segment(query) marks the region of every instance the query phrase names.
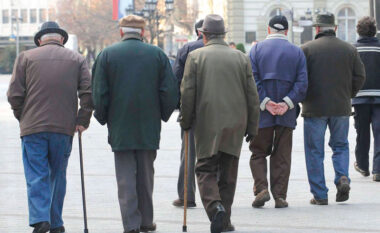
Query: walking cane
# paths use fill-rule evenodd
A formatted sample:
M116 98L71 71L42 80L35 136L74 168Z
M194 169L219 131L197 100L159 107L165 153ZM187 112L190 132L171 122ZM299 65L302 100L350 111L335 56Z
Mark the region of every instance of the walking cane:
M184 212L183 227L182 232L187 232L187 212L188 186L188 142L189 132L187 131L185 131L185 158L184 181Z
M81 177L82 195L83 206L84 222L84 233L88 233L87 220L86 202L85 195L85 190L84 177L83 160L82 143L81 133L78 129L79 148L80 159L80 163Z

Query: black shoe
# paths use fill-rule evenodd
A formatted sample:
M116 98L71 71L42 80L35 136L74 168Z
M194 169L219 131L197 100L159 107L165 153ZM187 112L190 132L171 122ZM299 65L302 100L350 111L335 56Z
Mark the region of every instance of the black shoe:
M315 205L328 205L328 199L316 199L314 198L310 200L310 204Z
M210 227L211 233L221 233L223 229L223 221L225 217L226 212L224 207L223 206L220 202L217 202L215 205L214 210L215 214L213 215L211 225Z
M222 232L231 232L235 231L235 229L234 224L233 226L230 222L226 227L223 228Z
M141 226L140 229L141 232L149 232L156 231L156 224L154 223L150 226Z
M57 228L51 229L50 228L50 233L65 233L65 229L64 226L62 226Z
M252 202L252 206L255 208L258 208L264 206L266 202L270 200L270 195L267 189L264 190L257 194L255 199L253 203Z
M285 199L281 198L277 198L276 200L275 198L275 208L286 208L288 207L288 203Z
M354 164L354 166L355 170L365 177L368 177L370 174L371 173L367 170L368 171L361 169L358 165L356 161Z
M378 182L380 182L380 174L374 174L373 177L373 181Z
M336 198L336 202L343 202L348 200L349 198L350 185L349 182L348 178L346 176L342 176L339 181L337 185L337 191Z
M178 199L172 202L173 206L180 207L184 207L184 200ZM188 201L187 203L187 207L189 208L193 208L196 207L196 203L193 201Z
M132 231L124 232L125 233L140 233L140 231L138 230L130 230Z
M50 226L49 222L39 222L41 223L37 223L32 225L34 228L33 233L46 233L50 230Z

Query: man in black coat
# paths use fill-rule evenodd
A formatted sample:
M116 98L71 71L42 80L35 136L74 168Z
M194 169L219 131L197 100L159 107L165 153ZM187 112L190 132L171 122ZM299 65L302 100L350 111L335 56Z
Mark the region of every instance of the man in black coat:
M178 52L175 63L173 69L178 81L178 91L179 91L183 76L186 62L189 53L195 50L204 46L203 42L203 38L201 33L197 30L203 26L203 20L199 20L195 25L195 31L198 37L197 41L190 42L184 45ZM194 141L193 130L189 130L189 134L188 141L189 150L188 183L189 184L188 191L188 207L196 207L195 198L195 192L196 188L195 181L195 157L196 159L195 150L195 145ZM173 206L182 207L184 204L184 179L185 157L185 149L184 132L181 128L182 145L181 152L181 162L177 187L178 193L179 198L173 202Z
M360 37L355 45L357 48L366 71L366 81L356 96L352 101L355 111L355 126L357 133L357 143L355 151L356 158L355 169L364 176L370 176L369 167L370 132L371 134L370 126L371 124L374 138L374 149L373 168L372 172L374 181L380 181L380 74L380 43L378 38L376 38L377 29L375 19L371 17L364 17L358 22L357 31Z

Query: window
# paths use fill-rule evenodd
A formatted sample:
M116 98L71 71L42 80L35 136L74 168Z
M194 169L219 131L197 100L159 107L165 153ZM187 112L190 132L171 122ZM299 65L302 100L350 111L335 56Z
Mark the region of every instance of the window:
M32 23L36 23L37 21L37 10L35 9L31 9L30 12L30 21L28 22Z
M12 9L11 12L12 14L11 15L12 19L15 18L17 19L19 16L18 12L19 14L18 9Z
M21 9L20 12L21 23L27 23L27 9Z
M9 11L7 10L2 10L2 23L4 24L8 24L10 22Z
M48 10L49 20L50 21L56 21L56 13L55 9L51 8Z
M40 9L39 12L39 22L42 23L47 21L46 9Z
M341 9L338 13L338 37L343 40L353 43L356 41L356 15L353 9L352 9L348 7Z

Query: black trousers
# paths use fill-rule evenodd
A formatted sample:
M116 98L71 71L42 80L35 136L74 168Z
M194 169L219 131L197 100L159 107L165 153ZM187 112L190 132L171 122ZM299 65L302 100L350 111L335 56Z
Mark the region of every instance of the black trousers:
M356 157L356 161L359 167L364 170L369 171L369 159L370 141L370 137L371 131L370 127L372 124L372 129L374 140L374 148L373 169L372 174L380 174L380 104L361 104L359 105L354 105L355 113L355 126L357 134L355 153Z

